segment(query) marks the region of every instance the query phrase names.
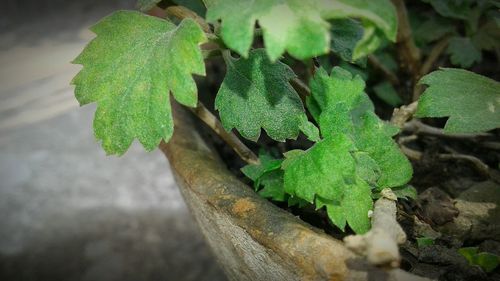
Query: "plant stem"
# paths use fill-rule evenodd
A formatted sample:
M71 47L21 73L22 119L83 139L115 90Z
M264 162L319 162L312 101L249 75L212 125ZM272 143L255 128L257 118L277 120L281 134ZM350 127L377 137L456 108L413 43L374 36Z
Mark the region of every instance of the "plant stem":
M392 2L395 6L397 11L399 28L398 26L397 43L396 42L398 58L400 65L406 73L410 75L412 79L412 88L418 79L420 74L421 56L420 49L416 47L414 40L413 40L411 28L409 22L407 10L405 5L404 0L392 0Z
M406 131L412 132L413 134L422 135L427 135L451 139L475 139L489 137L494 136L488 133L466 134L451 134L445 133L442 129L430 126L421 122L417 120L413 120L404 124L403 129Z
M220 121L199 101L196 108L189 108L193 113L207 125L222 139L239 155L241 159L250 164L259 164L260 162L257 156L244 144L241 141L237 136L230 132L227 132L223 127Z
M399 108L395 108L390 122L394 125L402 129L407 121L407 120L411 119L417 109L418 103L417 101L414 102L408 105L404 105Z
M194 12L187 8L182 6L169 6L165 11L168 15L176 17L180 19L189 18L193 19L194 20L200 25L204 32L208 33L212 33L210 27L206 21L201 17Z

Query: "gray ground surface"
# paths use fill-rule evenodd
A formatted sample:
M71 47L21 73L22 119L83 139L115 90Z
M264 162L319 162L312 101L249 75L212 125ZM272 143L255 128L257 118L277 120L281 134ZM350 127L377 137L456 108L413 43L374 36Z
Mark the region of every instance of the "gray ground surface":
M64 280L135 280L224 280L222 273L215 264L180 196L164 157L159 151L147 153L136 143L122 158L107 157L94 139L91 126L95 106L79 108L73 96L73 88L67 84L81 67L68 64L93 36L85 27L111 11L121 7L131 7L131 1L53 1L65 4L54 9L47 1L38 1L29 11L20 6L19 1L6 0L0 20L0 246L0 281L35 280L51 281Z

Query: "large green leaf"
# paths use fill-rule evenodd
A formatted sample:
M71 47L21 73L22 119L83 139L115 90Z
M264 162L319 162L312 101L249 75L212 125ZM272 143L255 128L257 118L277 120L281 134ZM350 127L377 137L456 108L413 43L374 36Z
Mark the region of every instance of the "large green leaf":
M405 184L411 179L412 167L391 137L397 133L398 129L385 123L375 115L373 105L364 91L365 84L362 78L336 66L329 76L324 69L318 69L310 84L312 95L308 97L307 104L314 118L318 121L323 139L307 151L300 153L294 153L284 161L282 167L285 171L285 192L315 203L317 208L326 207L327 213L332 222L342 230L347 222L352 229L359 233L367 231L370 224L367 214L372 206L372 189L379 190L388 187L397 187Z
M500 127L500 83L489 78L461 69L444 68L433 72L423 77L419 82L429 86L420 98L418 108L416 114L417 117L449 117L444 129L447 133L471 133L491 130Z
M263 48L251 52L248 59L241 58L237 59L230 57L226 58L227 72L217 95L215 102L216 108L219 112L222 123L228 131L235 127L243 137L255 141L259 138L262 127L273 140L281 141L288 139L295 139L304 123L308 122L301 100L288 81L296 76L288 66L280 62L272 63L267 57Z
M372 49L376 45L372 35L376 29L383 33L391 40L395 41L397 28L397 19L395 9L389 0L370 1L366 0L312 0L308 1L298 0L215 0L206 2L208 8L207 15L207 20L211 22L222 20L221 29L221 34L226 45L244 57L247 57L253 40L254 27L257 20L262 29L266 50L271 60L276 60L286 51L296 58L304 59L328 53L330 43L329 24L324 20L333 19L342 19L352 17L361 19L370 30L364 41L364 45L371 48L362 47L361 51L355 52L355 58L365 50Z
M94 129L97 139L102 140L103 149L109 154L123 154L136 137L148 151L154 149L162 139L168 142L173 132L173 125L169 97L171 91L178 102L193 107L197 104L197 88L191 74L205 75L205 69L199 44L206 40L203 31L193 20L186 19L177 26L167 21L132 11L119 11L105 18L91 29L98 35L73 62L77 64L82 64L83 68L72 82L76 86L75 95L81 105L97 101L97 109L94 121Z

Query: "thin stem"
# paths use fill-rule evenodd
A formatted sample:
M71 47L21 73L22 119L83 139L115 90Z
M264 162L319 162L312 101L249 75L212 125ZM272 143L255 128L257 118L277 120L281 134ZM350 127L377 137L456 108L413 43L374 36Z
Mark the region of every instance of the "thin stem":
M411 132L414 134L423 135L427 135L451 139L475 139L489 137L493 135L488 133L466 134L455 134L445 133L443 129L438 128L430 126L421 122L417 120L413 120L406 123L403 128L406 131Z
M260 162L257 156L244 144L241 141L237 136L230 132L227 132L223 127L220 121L199 101L196 108L189 108L193 113L207 125L222 139L239 155L241 159L250 164L259 164Z
M398 24L397 45L396 43L397 48L398 58L401 66L405 72L411 75L413 85L417 81L420 73L421 56L420 49L416 47L414 40L413 40L411 28L409 22L407 10L405 5L404 0L392 0L392 2L395 6L397 11L398 19Z
M375 55L369 55L368 58L369 63L376 69L380 71L390 83L394 86L396 86L400 84L400 82L397 76L389 69L382 64Z
M194 20L200 25L204 32L208 33L212 33L210 27L206 21L201 17L197 14L189 9L183 6L169 6L165 11L168 15L176 17L180 19L189 18L193 19Z

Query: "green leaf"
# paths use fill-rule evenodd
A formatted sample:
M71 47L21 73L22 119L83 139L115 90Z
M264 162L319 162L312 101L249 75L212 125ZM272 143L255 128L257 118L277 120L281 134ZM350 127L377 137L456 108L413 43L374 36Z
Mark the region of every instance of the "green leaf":
M436 12L445 17L462 20L466 22L471 29L476 30L481 10L477 5L473 5L480 1L472 0L459 1L453 0L422 0L425 2L430 3Z
M281 170L282 159L276 159L265 151L260 151L259 156L260 164L251 164L246 166L241 169L244 175L254 181L254 188L262 197L271 199L275 201L283 202L288 198L284 191L283 182L283 170Z
M351 153L355 148L351 140L344 135L338 134L315 144L312 148L301 154L295 154L284 161L283 166L285 171L284 180L285 192L303 199L312 203L317 199L316 203L320 208L322 203L327 205L327 212L330 212L329 216L338 227L344 229L343 217L356 233L364 233L369 229L370 223L367 212L372 208L371 192L370 187L356 173L356 162ZM335 212L335 203L341 206L342 210L349 210L349 212L339 213Z
M434 245L435 241L434 239L426 237L419 237L421 238L416 238L417 244L417 245L419 248L427 246Z
M109 154L123 154L136 137L147 150L152 150L163 140L168 141L173 133L173 123L168 92L172 92L176 100L184 105L194 107L197 103L197 88L191 74L205 75L205 68L199 45L206 40L204 33L194 21L189 19L184 20L177 26L167 21L132 11L119 11L105 18L91 29L98 35L73 62L85 66L71 82L76 86L75 95L81 105L97 101L97 109L94 121L94 129L97 139L102 140L103 149Z
M358 41L362 39L363 35L363 28L361 24L357 21L350 19L338 19L330 21L332 26L331 31L332 38L331 47L332 51L339 55L343 60L348 61L353 61L353 53L355 48Z
M374 52L378 49L382 42L382 37L378 33L375 26L367 22L364 26L364 33L362 38L358 42L356 46L353 51L353 60L356 60L366 56Z
M261 196L275 201L281 202L286 201L287 197L284 190L283 181L283 175L284 173L281 169L266 173L260 180L260 184L264 187L257 193Z
M474 260L476 265L480 266L485 272L492 272L500 263L500 257L496 255L490 253L484 252L482 252L476 255Z
M363 151L368 153L370 157L374 159L378 165L381 175L377 182L377 189L381 190L382 188L400 186L407 183L411 178L413 173L411 164L401 151L392 138L398 131L398 129L382 121L372 112L368 112L361 117L362 122L355 132L353 137L359 150Z
M286 51L298 59L310 58L328 52L330 39L328 30L329 26L327 22L321 18L318 8L315 4L316 1L286 0L259 0L255 1L239 0L219 0L213 5L208 5L207 20L211 22L222 19L221 34L226 45L244 57L247 57L253 38L255 22L258 21L262 30L267 53L272 61L276 60Z
M381 82L373 87L373 90L377 96L378 97L383 101L392 106L395 107L402 105L403 101L394 88L389 82Z
M260 164L251 164L244 166L241 170L245 176L255 181L261 177L266 173L275 170L280 169L283 159L276 159L264 151L260 151L259 156Z
M464 248L461 248L457 251L466 258L470 265L475 265L480 267L486 272L492 272L500 263L500 257L494 254L489 253L485 252L478 253L478 247L468 247Z
M445 68L435 71L423 77L419 82L429 86L420 98L418 108L416 114L417 117L449 117L444 129L448 133L472 133L486 131L500 127L500 83L489 78L462 69Z
M383 122L373 112L373 105L364 91L365 84L362 79L339 67L335 67L329 76L324 69L319 68L310 83L312 95L308 97L307 104L320 126L323 139L305 152L288 153L282 167L285 171L285 192L315 204L318 209L325 206L330 220L342 230L347 222L356 233L362 233L368 230L370 225L368 213L372 206L372 186L379 190L388 187L397 187L408 182L412 174L411 165L391 138L399 130Z
M461 248L458 250L459 254L460 254L466 258L470 265L474 263L474 257L477 255L478 251L478 247L463 247L465 248Z
M328 19L344 19L352 17L361 19L367 26L374 27L391 40L395 41L397 29L397 18L395 9L389 0L370 1L366 0L313 0L309 1L295 0L258 0L254 1L240 0L217 0L207 4L207 19L210 23L221 19L221 35L227 46L242 56L247 58L253 39L255 22L257 21L262 29L267 53L272 61L276 60L286 51L298 59L304 59L328 53L330 43L330 39ZM374 47L373 41L369 46Z
M364 22L369 23L385 34L388 39L395 42L397 33L397 15L395 7L390 0L380 0L376 1L370 0L319 0L323 17L331 19L334 18L346 18L351 17L360 19Z
M473 64L482 60L482 54L480 50L475 47L475 46L469 38L461 37L454 37L450 39L447 51L448 54L450 54L450 59L453 65L457 65L462 67L467 68L473 65Z
M235 127L242 136L253 141L257 141L263 128L272 139L279 141L287 139L294 139L298 136L301 126L306 118L302 103L298 95L288 81L296 76L287 65L280 62L272 63L267 57L263 49L259 49L251 52L248 59L241 58L239 59L227 58L227 73L217 95L215 102L216 109L219 110L221 120L224 127L228 131Z
M401 152L391 137L399 131L382 121L373 113L373 106L367 95L363 92L365 84L359 76L355 76L343 69L336 67L329 76L324 70L318 70L310 85L312 92L308 105L314 101L318 109L322 110L319 120L322 136L326 137L332 134L343 133L349 135L359 150L366 152L375 160L380 170L381 175L377 182L378 188L393 187L403 185L411 179L412 173L411 165L407 159Z

